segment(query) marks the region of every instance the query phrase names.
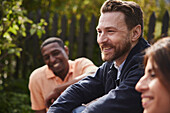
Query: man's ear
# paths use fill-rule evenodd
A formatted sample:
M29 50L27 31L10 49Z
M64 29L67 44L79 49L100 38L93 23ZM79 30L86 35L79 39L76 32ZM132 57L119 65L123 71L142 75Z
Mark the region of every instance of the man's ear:
M137 41L141 35L142 30L141 29L141 25L139 25L135 26L132 30L132 41Z
M65 51L68 56L69 54L69 50L67 46L64 46Z

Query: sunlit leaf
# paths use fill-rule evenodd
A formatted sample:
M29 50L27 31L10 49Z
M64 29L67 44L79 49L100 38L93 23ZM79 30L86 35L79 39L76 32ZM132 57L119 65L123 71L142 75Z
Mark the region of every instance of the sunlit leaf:
M15 53L15 49L13 48L12 48L8 50L8 53L11 54Z
M33 22L33 21L26 17L23 18L29 23L32 24Z
M21 56L20 52L18 51L14 53L16 54L15 55L19 57Z
M6 39L11 40L12 40L10 34L7 32L5 32L3 36L4 37L6 37Z
M26 32L22 32L22 36L26 37Z
M19 30L19 29L18 25L14 24L16 25L13 25L13 28L17 30Z
M30 29L30 33L31 35L35 34L36 30L37 29Z
M25 25L23 23L21 26L22 31L26 31Z
M68 48L69 46L69 41L65 41L65 44Z
M37 32L37 36L40 38L42 35L42 33L39 29Z
M17 32L15 28L10 27L8 30L8 32L10 32L14 34L15 36L17 33Z

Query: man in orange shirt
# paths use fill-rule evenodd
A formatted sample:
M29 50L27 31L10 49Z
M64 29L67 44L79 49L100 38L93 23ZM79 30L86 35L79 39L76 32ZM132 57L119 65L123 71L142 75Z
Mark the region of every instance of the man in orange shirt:
M52 103L69 85L70 85L78 81L88 75L93 73L98 69L89 59L85 58L79 58L73 61L69 60L68 56L69 52L67 47L66 47L61 39L55 37L51 37L44 41L41 46L41 51L44 61L46 65L43 66L35 70L31 73L29 83L29 87L31 98L32 109L36 111L36 113L46 113L47 109L45 106L45 101L50 99L47 98L52 98L54 99L49 101ZM52 95L50 94L55 94L55 97L48 97Z

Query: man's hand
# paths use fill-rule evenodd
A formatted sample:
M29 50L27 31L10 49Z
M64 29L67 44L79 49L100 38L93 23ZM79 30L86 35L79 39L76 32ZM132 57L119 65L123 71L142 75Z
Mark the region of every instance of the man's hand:
M67 87L77 82L88 75L95 73L93 72L89 72L84 74L83 74L79 76L74 79L63 84L59 85L51 92L49 94L45 100L45 105L48 109L50 106L60 95Z
M44 110L35 110L35 113L46 113L46 109L42 109Z
M56 100L65 89L65 86L61 85L60 85L56 87L54 91L53 89L52 93L51 91L45 100L45 105L48 109L52 103Z

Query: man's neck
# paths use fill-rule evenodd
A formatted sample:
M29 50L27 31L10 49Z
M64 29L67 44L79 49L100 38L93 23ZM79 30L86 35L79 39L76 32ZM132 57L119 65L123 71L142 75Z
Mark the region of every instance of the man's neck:
M129 53L130 52L127 53L123 56L122 57L115 60L116 67L117 65L119 67L126 59Z
M66 71L64 71L57 73L54 72L55 76L58 76L60 79L61 77L61 79L63 82L68 73L69 69Z
M135 46L138 42L138 41L134 42L133 43L130 50L124 54L124 55L119 58L115 60L116 64L118 67L125 61L128 56L130 52Z

